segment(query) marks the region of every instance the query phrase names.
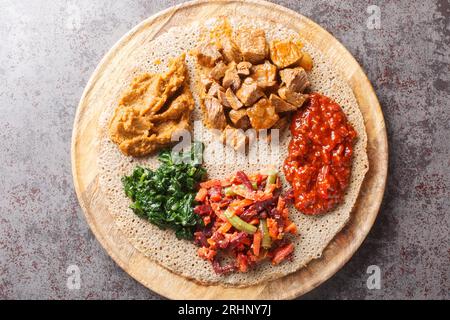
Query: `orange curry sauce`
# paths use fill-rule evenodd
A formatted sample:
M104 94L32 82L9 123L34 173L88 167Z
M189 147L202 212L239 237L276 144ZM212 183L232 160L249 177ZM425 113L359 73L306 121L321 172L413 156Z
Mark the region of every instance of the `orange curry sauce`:
M306 107L295 114L290 127L292 138L289 145L289 154L285 160L283 169L287 180L292 185L296 208L302 212L309 215L321 214L329 210L342 201L350 179L352 162L353 144L357 134L339 105L328 98L317 93L312 93Z

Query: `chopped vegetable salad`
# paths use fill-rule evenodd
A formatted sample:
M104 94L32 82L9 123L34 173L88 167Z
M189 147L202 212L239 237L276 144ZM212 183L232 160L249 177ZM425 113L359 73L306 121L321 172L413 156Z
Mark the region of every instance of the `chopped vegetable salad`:
M276 171L267 169L267 172L248 175L241 171L237 172L232 178L223 180L211 180L200 183L200 188L195 198L197 204L193 211L200 216L204 225L194 233L195 242L199 247L198 254L202 259L210 260L216 273L221 274L232 272L246 272L262 261L269 260L275 265L289 258L294 250L293 244L287 239L286 234L297 234L297 227L289 218L289 211L286 204L292 200L292 196L281 196L281 185Z

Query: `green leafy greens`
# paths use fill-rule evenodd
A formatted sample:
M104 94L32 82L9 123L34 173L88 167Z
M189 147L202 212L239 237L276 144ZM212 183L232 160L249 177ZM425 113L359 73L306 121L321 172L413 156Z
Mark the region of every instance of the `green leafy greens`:
M168 150L161 152L158 158L161 163L158 169L153 171L147 168L137 167L130 176L123 176L122 181L125 193L132 201L130 208L139 216L147 219L152 223L163 229L169 228L175 230L177 238L182 239L192 239L195 226L203 223L199 216L193 212L193 206L197 184L205 178L206 174L205 169L200 166L199 161L203 147L201 143L193 143L190 152L180 153L173 153Z

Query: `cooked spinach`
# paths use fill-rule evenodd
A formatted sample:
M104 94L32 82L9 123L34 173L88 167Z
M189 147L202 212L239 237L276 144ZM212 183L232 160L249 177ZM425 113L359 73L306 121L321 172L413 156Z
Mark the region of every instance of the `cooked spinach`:
M199 216L193 212L193 204L195 196L197 184L205 178L206 174L205 169L201 167L198 160L201 154L203 147L200 143L194 143L189 152L174 154L168 150L161 152L158 158L161 163L158 169L153 171L147 168L140 167L136 167L130 176L123 176L122 181L125 193L132 201L130 208L139 216L147 219L152 223L163 229L169 228L174 230L178 239L192 239L195 226L203 223Z

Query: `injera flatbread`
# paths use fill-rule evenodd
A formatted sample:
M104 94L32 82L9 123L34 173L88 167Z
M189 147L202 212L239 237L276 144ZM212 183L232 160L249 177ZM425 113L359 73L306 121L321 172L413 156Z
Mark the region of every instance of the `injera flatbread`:
M292 273L304 266L313 259L319 258L327 245L348 221L368 166L366 150L367 139L363 119L356 100L350 87L333 68L333 61L326 61L318 50L308 43L298 34L280 25L265 21L230 18L230 22L234 29L242 25L258 27L265 30L267 40L280 39L298 39L304 43L304 50L311 54L314 62L313 70L309 73L312 89L330 97L340 104L359 136L354 148L354 157L351 181L343 204L326 215L316 216L306 216L291 208L290 217L298 225L299 236L292 238L295 248L292 261L286 261L274 267L268 262L247 273L237 273L226 275L217 275L209 262L200 259L197 255L197 247L191 242L177 239L172 231L160 229L147 221L136 216L129 207L130 201L125 195L122 188L121 177L132 172L137 165L155 168L159 165L155 156L139 159L124 156L110 140L108 136L108 123L120 97L136 75L146 72L166 72L168 59L195 48L205 27L209 28L218 22L213 18L202 25L196 24L188 25L182 28L172 28L140 48L139 52L133 52L135 64L129 66L129 72L124 79L120 79L121 86L109 88L110 98L101 117L99 125L100 145L100 156L98 160L100 171L100 186L102 195L107 198L110 213L120 229L133 246L149 258L175 273L204 284L220 284L226 286L247 286L274 279ZM287 148L290 138L289 129L280 135L280 145L277 152L272 152L272 157L248 158L236 153L229 146L224 153L220 153L221 145L200 122L196 121L194 126L195 138L205 143L204 165L208 171L209 178L222 178L230 176L240 169L248 173L257 172L268 164L273 164L280 170L287 153ZM192 80L191 85L196 103L193 120L200 120L201 116L198 96ZM195 73L195 58L187 54L187 62L192 79ZM288 187L283 177L284 188ZM226 163L221 160L228 156Z

